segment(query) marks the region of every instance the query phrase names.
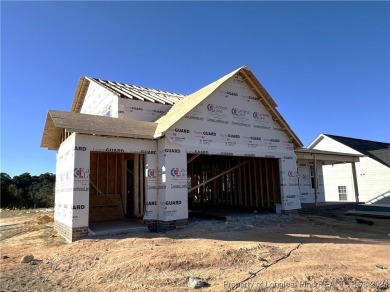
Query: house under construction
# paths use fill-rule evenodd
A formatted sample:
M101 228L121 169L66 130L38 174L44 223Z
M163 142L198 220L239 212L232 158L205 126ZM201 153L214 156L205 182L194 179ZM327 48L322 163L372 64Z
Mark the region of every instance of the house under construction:
M311 203L324 201L322 174L322 164L359 161L359 156L315 150L302 149L302 143L278 111L276 103L248 68L241 67L188 96L88 77L81 77L74 98L70 113L50 110L47 115L41 146L57 151L55 203L55 225L60 234L70 241L86 236L91 222L135 217L142 218L150 230L174 228L187 222L189 210L241 209L246 210L275 210L278 206L283 213L301 208L301 203Z

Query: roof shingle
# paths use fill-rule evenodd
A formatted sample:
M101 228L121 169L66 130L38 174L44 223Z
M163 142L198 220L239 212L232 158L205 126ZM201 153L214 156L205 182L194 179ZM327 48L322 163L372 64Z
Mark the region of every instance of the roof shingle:
M390 167L390 143L380 142L373 141L353 138L346 137L327 134L323 134L329 137L367 156L389 167Z

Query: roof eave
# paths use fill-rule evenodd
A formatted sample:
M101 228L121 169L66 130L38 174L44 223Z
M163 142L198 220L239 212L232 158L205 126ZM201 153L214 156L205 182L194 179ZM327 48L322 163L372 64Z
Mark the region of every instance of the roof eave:
M80 111L85 98L86 93L88 89L90 83L89 79L84 76L81 76L76 90L70 111L73 112L79 113Z
M49 110L47 116L41 143L41 146L49 149L58 149L61 142L61 134L64 129L68 132L99 136L141 139L154 140L153 134L157 125L157 124L150 122L123 120L107 117L68 112ZM127 128L127 131L122 130Z

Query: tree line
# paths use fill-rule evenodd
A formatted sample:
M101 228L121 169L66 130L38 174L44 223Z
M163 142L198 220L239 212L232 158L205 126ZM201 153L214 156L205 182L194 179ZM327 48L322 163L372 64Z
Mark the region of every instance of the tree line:
M1 208L45 208L54 206L55 179L55 175L51 173L45 173L38 176L31 176L30 173L24 173L11 178L7 173L1 172L1 176L0 180L1 186Z

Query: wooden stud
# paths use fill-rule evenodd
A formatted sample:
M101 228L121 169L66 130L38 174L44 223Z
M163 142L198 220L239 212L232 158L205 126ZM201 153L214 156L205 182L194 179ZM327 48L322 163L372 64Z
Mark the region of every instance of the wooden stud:
M139 156L140 155L136 154L134 156L134 215L138 216L139 212L138 208L139 204Z
M238 194L239 202L238 206L241 207L242 205L242 182L241 171L241 167L239 167L238 170ZM242 158L238 158L239 163L241 159Z
M253 170L254 176L254 191L255 199L255 203L256 209L258 206L258 185L257 168L257 164L258 158L254 158L254 172Z
M90 185L96 190L98 194L103 195L103 193L96 185L91 179L90 181Z
M233 200L233 181L232 183L233 172L231 172L228 174L229 182L229 198L230 206L233 206L234 205ZM231 160L229 160L229 169L231 166Z
M118 182L117 172L118 160L117 162L118 158L118 154L116 154L115 157L115 180L114 180L115 182L114 193L117 194L117 180Z
M235 206L238 207L239 205L239 199L238 182L238 170L237 168L234 172L234 176L235 190ZM237 162L237 158L235 162L236 164Z
M262 157L259 161L259 170L260 186L261 202L261 207L263 207L265 206L264 201L264 190L263 173L264 173L263 168L263 163L264 159Z
M143 216L144 212L144 177L145 173L144 166L144 155L141 154L140 157L140 162L141 160L140 167L140 206L139 208L140 212L140 216Z
M109 162L108 157L109 159L109 155L107 152L105 156L106 156L106 194L110 193L108 192L109 182L108 174L109 174L108 166Z
M272 159L270 160L271 164L270 162L271 170L271 185L273 205L275 205L275 200L276 196L275 191L275 185L274 168L274 163L275 159Z
M121 160L120 158L121 164L121 190L122 196L124 199L124 213L127 214L128 214L127 205L127 199L128 201L127 194L127 165L124 154L121 154Z
M99 186L99 163L100 157L99 153L97 153L96 158L97 161L96 166L96 184L98 188Z
M247 207L248 201L247 184L247 179L246 166L243 166L243 178L244 192L243 196L244 200L244 206Z
M250 163L248 165L248 170L249 176L248 174L249 191L250 206L252 209L253 205L253 194L252 187L253 175L253 171L251 171L252 166L253 164L253 160L255 159L251 159Z
M269 178L268 165L269 159L266 158L265 161L265 168L266 184L267 201L267 206L270 207L270 195L269 182Z

